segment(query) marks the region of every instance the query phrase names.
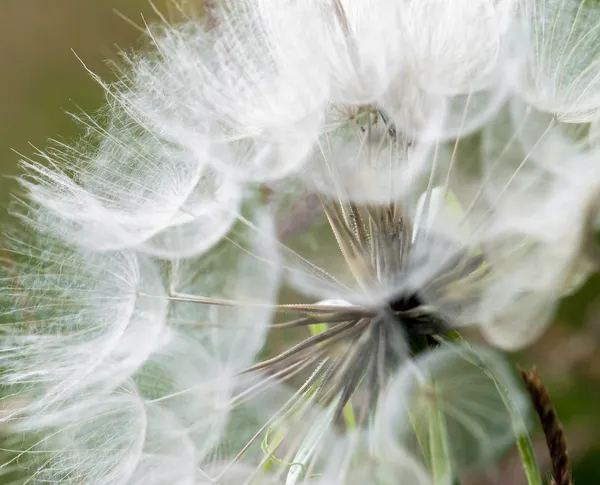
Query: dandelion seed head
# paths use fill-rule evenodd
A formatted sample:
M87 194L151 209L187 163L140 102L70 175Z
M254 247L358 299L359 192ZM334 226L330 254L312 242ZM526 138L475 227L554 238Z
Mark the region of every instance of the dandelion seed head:
M524 75L538 48L529 26L528 2L490 0L439 2L230 0L217 9L209 27L193 19L149 29L149 50L126 56L118 83L104 85L109 103L103 120L80 117L88 127L87 137L74 148L64 145L40 154L47 165L26 161L25 196L15 213L41 236L39 240L13 245L2 280L10 308L2 316L6 338L0 359L13 396L25 396L25 406L4 419L21 431L48 431L31 449L22 451L41 480L69 483L346 484L438 483L495 458L528 423L514 421L527 407L513 378L496 354L468 346L456 331L474 325L492 345L512 351L532 343L546 328L559 298L578 287L595 267L589 239L597 223L599 185L596 170L599 138L589 91L531 98ZM566 90L594 85L584 66ZM545 55L559 69L572 61ZM574 46L585 45L595 32L592 27ZM289 289L303 302L282 302ZM524 39L531 44L520 53L511 48Z

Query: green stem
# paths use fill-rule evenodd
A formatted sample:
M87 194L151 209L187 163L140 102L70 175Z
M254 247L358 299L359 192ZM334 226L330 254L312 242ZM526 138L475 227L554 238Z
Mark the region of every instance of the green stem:
M452 482L452 469L449 440L445 420L443 414L438 406L433 406L430 410L429 431L429 449L433 483L435 485L450 485Z
M470 356L464 356L464 358L481 368L494 383L510 416L511 422L516 438L517 447L520 455L522 464L527 478L528 485L543 485L542 477L535 456L532 442L530 437L526 430L526 426L523 418L510 398L509 393L501 381L499 381L484 362L473 352L469 344L456 332L449 334L450 339L461 344L469 351Z

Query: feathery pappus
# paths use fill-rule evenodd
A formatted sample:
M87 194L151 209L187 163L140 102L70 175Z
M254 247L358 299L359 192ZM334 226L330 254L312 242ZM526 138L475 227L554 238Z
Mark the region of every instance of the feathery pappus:
M148 28L151 48L124 56L118 82L104 85L108 104L99 117L77 115L88 131L78 146L59 143L23 163L22 194L12 210L22 225L8 236L0 271L2 340L0 367L7 398L19 403L0 417L18 438L3 469L27 468L39 483L256 485L261 484L451 484L458 476L487 466L527 431L528 406L515 377L497 349L515 350L533 343L549 324L559 298L579 287L600 261L593 237L600 200L600 103L596 89L600 75L598 6L567 0L227 0L212 9L210 23L181 9L178 23L163 17L161 25Z

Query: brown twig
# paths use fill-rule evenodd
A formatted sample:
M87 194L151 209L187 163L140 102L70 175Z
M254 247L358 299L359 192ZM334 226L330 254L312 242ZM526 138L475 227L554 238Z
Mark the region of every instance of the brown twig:
M461 477L460 481L461 485L527 485L528 482L524 473L520 453L514 448L492 469L486 469L474 474ZM596 444L596 435L587 422L582 422L566 429L566 435L569 441L569 455L572 460L576 460L586 455ZM552 466L549 454L547 454L547 446L545 437L538 436L534 438L533 445L538 465L542 474L547 475L551 473Z
M535 368L528 371L519 369L523 381L530 395L535 410L537 414L545 436L551 459L553 471L553 478L550 485L572 485L572 475L565 434L549 395L540 378Z

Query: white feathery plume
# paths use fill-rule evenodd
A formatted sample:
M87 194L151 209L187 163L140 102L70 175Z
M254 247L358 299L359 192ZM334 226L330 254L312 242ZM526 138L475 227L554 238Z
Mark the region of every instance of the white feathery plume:
M248 219L243 217L226 236L224 240L200 258L171 262L168 272L169 289L173 306L170 318L171 324L183 332L191 332L189 336L202 342L206 340L218 353L212 358L228 366L225 370L235 372L248 366L263 345L272 311L272 303L276 301L280 282L280 262L272 219L264 208L260 208ZM186 294L205 299L209 303L221 300L228 302L235 301L236 305L200 305L187 301Z
M274 304L278 294L280 277L272 223L267 215L259 212L246 224L238 223L224 241L200 258L171 263L167 275L171 296L169 327L172 333L168 343L149 359L148 364L137 377L138 386L146 391L146 397L151 397L176 414L187 426L188 434L195 444L198 459L204 457L220 443L232 402L239 391L240 372L250 366L265 343ZM193 301L199 298L216 304L199 305ZM268 257L269 265L263 263Z
M222 441L233 401L239 400L240 371L248 367L265 342L273 302L278 293L279 273L273 246L273 226L267 213L257 212L244 224L238 224L222 242L200 259L165 262L160 273L154 265L133 253L91 253L47 245L47 252L17 243L7 257L11 273L4 278L2 296L15 300L2 316L4 335L2 350L3 375L12 395L23 396L26 403L5 419L16 433L38 433L43 437L20 451L15 459L29 465L36 479L63 483L138 484L194 484L203 476L196 466L200 459L210 463ZM179 291L193 291L215 305L192 305ZM261 270L268 253L270 259L269 271Z
M78 403L44 430L45 436L16 455L16 459L31 470L30 480L40 483L62 483L66 484L91 483L100 485L135 484L163 485L169 483L179 485L191 485L196 483L196 450L185 425L180 416L157 403L143 399L132 382L128 382L110 394L96 393L92 396L81 394L77 395ZM15 432L21 431L17 425Z
M261 181L279 178L299 167L313 144L319 130L328 94L327 72L316 55L314 38L322 38L325 18L313 2L261 2L232 2L225 7L217 26L207 33L199 23L192 22L151 31L157 54L132 59L131 85L124 86L118 95L122 103L136 112L144 124L170 141L193 152L207 153L213 165L239 180Z
M311 0L320 10L325 12L326 29L321 36L309 39L325 69L330 82L330 100L335 104L358 105L376 102L387 89L389 84L403 69L405 47L402 36L402 13L398 2L387 0L334 0L327 2Z
M27 174L22 183L28 191L30 210L42 230L54 233L58 236L95 251L116 250L134 248L160 257L188 256L201 253L217 241L233 224L240 202L240 189L207 164L208 154L192 153L161 138L146 128L117 105L109 113L108 127L104 127L90 118L81 119L89 128L89 136L73 148L59 143L51 151L38 153L46 165L30 162L24 164Z
M552 114L537 110L517 97L512 97L506 107L500 112L498 117L486 126L483 131L485 132L492 128L498 139L495 143L498 147L501 143L507 143L511 138L515 137L515 143L510 149L515 160L527 153L531 164L540 166L553 171L571 163L567 160L594 149L594 143L590 136L589 123L565 123L560 121ZM508 158L509 153L504 153L503 158ZM503 123L502 129L499 123Z
M494 113L507 95L507 84L502 79L505 57L505 45L512 37L511 28L516 0L478 0L474 2L461 0L443 1L433 0L421 1L405 0L397 3L400 14L404 64L400 73L392 82L383 100L387 114L394 118L397 129L409 132L429 118L445 112L446 121L436 135L438 139L464 136L482 126Z
M147 417L143 403L127 385L113 393L105 395L95 394L93 401L83 393L78 395L79 401L60 419L56 419L42 431L50 431L35 444L28 447L19 454L16 459L31 468L31 480L38 483L79 483L84 482L104 485L122 483L127 483L134 471L144 446Z
M34 427L40 428L74 404L73 395L92 389L108 391L127 379L140 367L159 343L166 323L167 303L159 271L153 263L130 252L100 254L71 248L56 240L41 237L27 242L10 241L9 247L3 254L3 261L8 269L2 272L1 291L4 302L2 314L2 350L0 354L3 382L8 385L11 395L23 395L28 404L21 411L31 418Z
M488 215L481 233L481 245L488 261L495 269L483 294L476 319L482 326L485 335L494 344L507 349L520 348L537 339L549 323L560 297L578 288L597 267L598 261L592 235L597 222L600 187L597 166L598 148L594 146L593 131L584 130L577 140L559 126L549 123L544 131L521 121L525 119L535 121L536 114L515 118L519 123L514 123L505 109L501 116L483 130L482 157L484 177L487 181L482 194L483 206L493 204L494 212ZM537 138L521 138L528 128Z
M515 0L478 0L474 1L458 0L445 1L437 0L405 0L398 2L401 12L403 43L405 50L405 62L404 71L420 88L429 92L451 94L467 94L477 85L485 86L489 74L497 69L503 43L512 21Z
M522 98L537 109L555 115L559 121L571 123L580 123L592 121L599 116L600 102L600 8L595 2L587 0L521 0L520 11L525 39L516 48L521 50L525 49L525 56L515 79L515 89Z

